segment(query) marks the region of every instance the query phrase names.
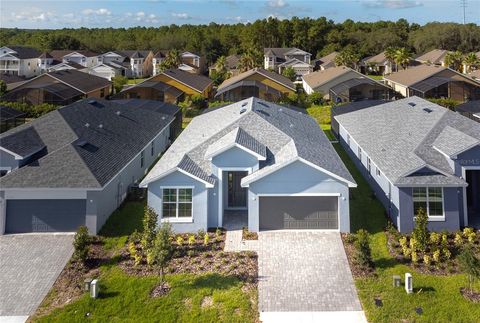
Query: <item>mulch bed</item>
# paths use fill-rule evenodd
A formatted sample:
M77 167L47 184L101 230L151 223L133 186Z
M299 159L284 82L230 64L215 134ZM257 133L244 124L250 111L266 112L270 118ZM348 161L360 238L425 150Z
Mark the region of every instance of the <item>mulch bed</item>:
M244 227L242 230L242 239L245 240L258 240L258 233L256 232L251 232L247 229L249 228Z
M367 267L359 265L355 260L356 249L353 242L349 240L348 236L351 234L343 233L342 232L341 236L343 243L352 274L354 278L363 278L372 276L376 275L374 267Z
M463 297L472 302L476 303L480 303L480 292L476 292L469 289L464 288L460 288L460 292L463 296Z

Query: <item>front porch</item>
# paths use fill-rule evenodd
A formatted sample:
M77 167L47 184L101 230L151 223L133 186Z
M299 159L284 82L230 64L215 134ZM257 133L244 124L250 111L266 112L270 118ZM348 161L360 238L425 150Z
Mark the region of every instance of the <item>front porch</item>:
M244 227L248 227L248 211L246 210L226 210L224 211L223 222L223 227L228 231L238 230L242 230Z

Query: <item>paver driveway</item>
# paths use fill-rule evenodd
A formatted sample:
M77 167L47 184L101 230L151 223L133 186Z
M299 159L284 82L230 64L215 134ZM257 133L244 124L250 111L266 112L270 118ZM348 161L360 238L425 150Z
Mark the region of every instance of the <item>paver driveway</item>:
M362 311L341 239L339 233L331 232L307 231L273 231L260 233L258 250L259 262L259 312L329 312Z
M24 234L20 235L10 235L0 236L0 321L7 316L27 316L33 313L46 295L71 256L73 251L73 235L69 234Z

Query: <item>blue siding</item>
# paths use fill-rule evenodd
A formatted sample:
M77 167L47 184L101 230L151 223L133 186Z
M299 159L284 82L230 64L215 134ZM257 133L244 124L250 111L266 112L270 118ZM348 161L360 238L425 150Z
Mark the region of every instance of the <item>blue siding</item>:
M0 150L0 168L6 169L9 168L12 170L13 170L19 167L19 160L15 160L15 157L12 155L2 150Z
M232 148L216 156L212 159L212 163L218 167L255 167L258 163L258 159L251 154L237 147L232 147Z

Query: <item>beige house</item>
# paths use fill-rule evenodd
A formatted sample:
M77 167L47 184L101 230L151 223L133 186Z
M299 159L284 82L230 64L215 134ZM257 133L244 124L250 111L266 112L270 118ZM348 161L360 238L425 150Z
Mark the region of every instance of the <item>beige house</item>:
M434 49L417 57L415 60L416 61L423 64L427 64L441 66L445 66L445 56L450 52L446 50L436 49Z
M336 56L340 53L335 51L323 57L319 58L314 61L315 70L324 70L336 66L335 61Z
M380 54L363 59L360 65L361 71L366 74L386 75L391 73L397 69L395 62L391 62L385 57L385 52L381 52Z
M480 82L476 81L472 78L462 74L449 68L435 65L420 65L418 66L409 68L389 75L384 77L386 84L390 86L395 91L405 97L416 96L424 98L451 98L455 100L463 102L469 100L480 99Z

